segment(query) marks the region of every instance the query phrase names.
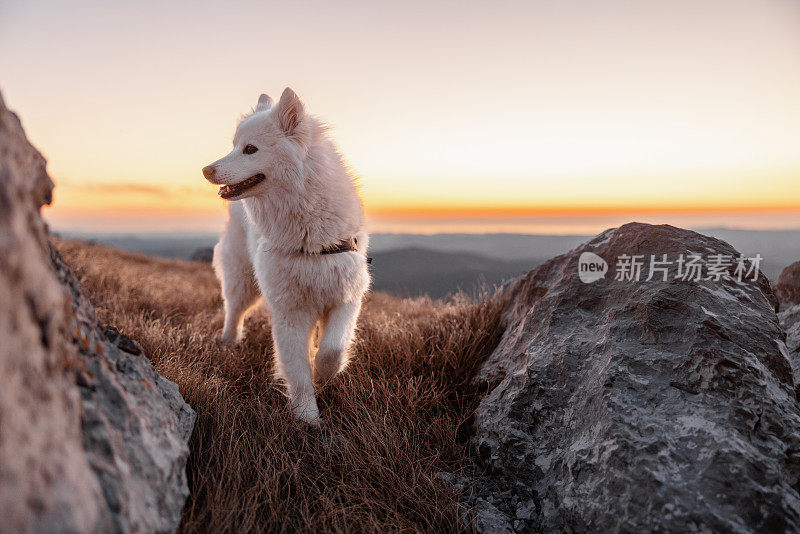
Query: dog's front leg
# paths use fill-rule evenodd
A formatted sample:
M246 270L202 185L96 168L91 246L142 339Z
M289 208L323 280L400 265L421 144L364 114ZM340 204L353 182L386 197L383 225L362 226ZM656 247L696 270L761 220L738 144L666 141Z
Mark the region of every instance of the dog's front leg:
M348 351L353 338L354 331L361 305L360 299L355 301L340 304L329 311L323 322L323 332L318 351L315 358L314 372L317 380L324 383L346 366L348 359Z
M272 326L273 338L275 342L276 362L276 375L285 381L290 402L295 417L313 424L319 424L320 420L318 407L315 399L312 378L312 372L308 357L310 337L316 322L317 318L306 313L295 311L289 312L273 309Z

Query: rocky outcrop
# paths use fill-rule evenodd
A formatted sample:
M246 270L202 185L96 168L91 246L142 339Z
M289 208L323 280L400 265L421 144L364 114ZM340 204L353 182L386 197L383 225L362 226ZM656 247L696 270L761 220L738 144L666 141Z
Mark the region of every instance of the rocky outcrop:
M4 377L0 394L0 514L3 532L167 532L176 530L187 491L185 467L194 413L181 398L176 385L159 376L136 343L114 331L100 327L94 310L75 277L48 242L48 233L39 213L42 205L50 202L53 185L41 155L28 142L17 117L6 108L0 96L0 251L0 376Z
M780 302L787 307L793 305L800 304L800 260L784 268L773 288L775 295Z
M800 414L784 335L774 311L775 302L766 276L743 275L754 266L745 260L739 272L736 251L724 242L678 228L633 223L606 232L571 252L547 262L505 288L504 336L475 379L491 388L476 412L474 444L480 463L469 492L479 530L486 532L642 532L800 531ZM626 279L631 256L644 256L641 280ZM686 276L688 255L697 254L701 280ZM648 282L652 253L656 260L667 260ZM716 255L735 258L732 264L719 268ZM596 265L579 272L579 263Z
M44 159L27 141L17 117L8 111L0 97L0 259L0 375L4 378L0 392L0 513L4 528L10 531L56 531L77 532L83 528L96 530L110 521L99 483L83 451L80 423L80 396L68 368L76 358L69 300L49 264L47 232L38 212L41 205L50 202L53 185L46 173Z

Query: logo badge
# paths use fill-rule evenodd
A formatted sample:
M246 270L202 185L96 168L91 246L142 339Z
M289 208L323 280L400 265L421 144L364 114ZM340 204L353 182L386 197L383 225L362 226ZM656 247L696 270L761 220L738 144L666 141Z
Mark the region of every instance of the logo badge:
M578 267L578 274L581 281L585 283L591 283L604 278L608 270L608 264L603 258L598 255L591 252L584 252L579 256Z

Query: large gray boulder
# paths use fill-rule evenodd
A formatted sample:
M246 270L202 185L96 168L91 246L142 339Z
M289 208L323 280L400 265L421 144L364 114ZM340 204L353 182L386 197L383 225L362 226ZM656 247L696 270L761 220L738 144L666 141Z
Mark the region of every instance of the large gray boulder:
M696 233L671 227L633 223L608 231L567 254L551 260L506 287L503 340L482 367L476 380L490 389L476 411L474 444L480 460L469 492L479 530L486 532L705 532L800 531L800 413L784 335L773 310L776 304L766 277L739 281L732 264L720 280L676 280L677 265L668 266L666 282L660 273L646 282L651 253L674 262L681 254L698 253L706 278L711 255L739 256L729 244ZM582 253L594 253L608 262L608 273L592 283L582 282L577 269ZM645 269L641 281L617 280L616 262L624 255L645 255Z
M176 385L157 374L137 343L99 324L94 310L76 278L49 244L47 230L40 216L41 205L50 203L53 184L46 172L45 160L27 140L18 118L7 109L0 96L0 300L0 376L4 377L0 394L0 532L172 532L178 527L182 505L188 493L185 472L189 438L196 415L181 397Z

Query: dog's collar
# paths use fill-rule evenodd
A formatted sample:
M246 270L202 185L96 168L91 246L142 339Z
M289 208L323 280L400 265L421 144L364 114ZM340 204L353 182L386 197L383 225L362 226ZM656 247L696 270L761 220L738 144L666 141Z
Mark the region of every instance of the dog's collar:
M350 252L358 252L358 242L356 237L352 237L336 244L325 247L318 252L310 252L301 247L300 252L304 254L316 254L323 255ZM372 263L372 258L367 256L367 263Z

